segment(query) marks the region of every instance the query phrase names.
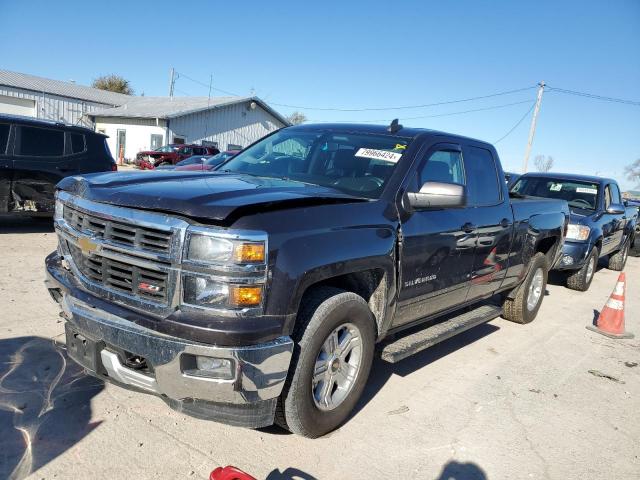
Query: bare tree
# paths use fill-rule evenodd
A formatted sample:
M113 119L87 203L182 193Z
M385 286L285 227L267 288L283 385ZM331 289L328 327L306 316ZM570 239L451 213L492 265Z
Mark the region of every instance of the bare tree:
M554 160L552 156L537 155L534 160L535 165L538 171L542 172L546 172L550 171L554 164Z
M624 173L626 177L629 181L634 182L640 188L640 158L630 164L625 166Z
M298 125L303 123L307 121L307 118L305 114L297 111L295 111L290 115L286 117L290 124L294 125Z
M112 74L101 76L93 80L92 87L113 92L131 95L134 93L129 81L118 75Z

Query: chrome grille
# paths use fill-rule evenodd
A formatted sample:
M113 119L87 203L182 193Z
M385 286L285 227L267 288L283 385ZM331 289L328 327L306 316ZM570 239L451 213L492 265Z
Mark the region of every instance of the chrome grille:
M156 252L166 253L170 252L172 235L171 231L168 231L135 225L99 217L73 208L65 204L63 216L68 225L78 231L88 233L102 239L128 246L136 247Z
M85 277L108 288L116 289L125 293L149 299L158 302L165 302L168 298L168 273L149 269L111 259L96 253L86 255L76 246L67 241L67 246L76 266Z

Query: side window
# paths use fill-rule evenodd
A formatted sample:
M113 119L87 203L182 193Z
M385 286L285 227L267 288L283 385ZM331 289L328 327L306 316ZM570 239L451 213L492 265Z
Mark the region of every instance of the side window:
M618 186L615 184L610 184L612 203L622 204L622 201Z
M194 150L190 147L185 147L183 148L182 148L180 153L183 154L188 155L192 155L193 151Z
M71 154L81 153L86 150L85 140L85 136L82 134L72 133L70 134L71 144Z
M60 130L32 127L20 126L18 134L19 141L18 144L18 155L27 156L40 156L49 157L62 156L64 153L64 132Z
M6 152L9 134L10 129L10 125L8 124L0 124L0 154L5 154Z
M457 151L439 150L431 153L426 163L419 174L419 188L426 182L439 182L465 184L464 172L461 153Z
M479 206L483 206L494 205L500 202L503 185L498 181L497 168L493 157L490 151L482 148L472 147L468 147L465 151L465 165L468 181L468 193L470 205Z
M605 209L608 209L612 202L611 192L610 187L610 185L606 185L604 193Z

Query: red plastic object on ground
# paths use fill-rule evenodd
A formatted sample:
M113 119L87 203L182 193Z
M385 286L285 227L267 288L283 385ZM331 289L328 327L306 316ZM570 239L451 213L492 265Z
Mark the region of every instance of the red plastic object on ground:
M219 467L212 471L209 478L211 480L257 480L256 478L237 468L232 466L227 466L225 467Z
M625 316L624 312L625 292L626 288L625 273L623 272L619 277L614 290L597 319L596 325L587 325L588 329L612 338L634 338L633 334L625 331Z

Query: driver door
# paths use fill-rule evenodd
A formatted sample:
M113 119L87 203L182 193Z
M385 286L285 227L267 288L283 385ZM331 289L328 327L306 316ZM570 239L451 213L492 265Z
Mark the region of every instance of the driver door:
M415 211L401 225L402 236L401 267L398 309L394 327L423 318L465 302L470 285L470 279L478 233L473 225L473 209L468 207ZM466 184L465 173L461 147L457 144L445 143L434 145L418 157L422 159L408 186L408 191L418 191L426 181Z

